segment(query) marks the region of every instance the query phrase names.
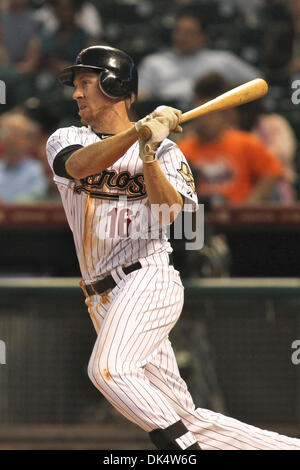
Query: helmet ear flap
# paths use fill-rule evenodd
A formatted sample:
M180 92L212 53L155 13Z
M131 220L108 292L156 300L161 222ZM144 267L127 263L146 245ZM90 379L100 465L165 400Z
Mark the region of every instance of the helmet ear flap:
M100 89L103 93L103 94L112 99L118 99L127 97L130 90L129 91L127 84L118 78L113 72L108 70L105 70L99 74L99 83Z

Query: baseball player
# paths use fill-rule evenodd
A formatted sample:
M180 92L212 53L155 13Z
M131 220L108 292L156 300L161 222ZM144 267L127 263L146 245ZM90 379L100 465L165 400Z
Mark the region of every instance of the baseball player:
M183 288L178 271L174 269L171 254L172 250L166 236L166 225L174 220L182 208L192 211L197 210L197 200L192 177L186 160L176 144L166 138L172 131L181 132L178 124L181 112L171 107L159 107L147 117L134 124L129 121L128 111L138 92L137 70L133 61L125 52L106 46L92 46L80 52L74 65L63 70L58 78L65 85L74 87L73 97L76 101L83 126L62 128L52 134L47 143L47 154L73 236L82 275L81 286L86 296L86 304L98 336L88 366L88 375L94 385L121 414L147 432L157 449L300 449L300 440L265 431L205 409L196 409L185 383L180 376L172 347L168 335L179 318L183 304ZM145 124L153 131L150 141L137 140L137 131ZM162 206L170 208L169 221L166 212L159 210Z

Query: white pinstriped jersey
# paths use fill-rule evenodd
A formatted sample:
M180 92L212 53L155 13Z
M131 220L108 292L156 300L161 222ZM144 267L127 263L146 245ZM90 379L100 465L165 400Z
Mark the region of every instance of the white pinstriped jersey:
M151 224L151 236L149 236L150 225L148 220L144 218L146 209L150 207L145 188L143 176L143 165L139 155L139 147L137 141L129 148L127 152L110 167L98 174L79 180L73 180L59 176L54 173L54 180L59 190L66 215L74 237L76 250L83 279L88 282L104 277L113 269L119 266L127 266L146 256L161 252L171 252L172 248L167 239L165 228L154 233ZM157 152L159 162L167 178L176 189L183 197L185 210L192 211L197 210L197 198L192 177L189 166L184 156L175 143L165 138ZM79 145L84 147L100 140L105 137L93 132L90 127L77 127L74 126L60 129L53 133L48 140L46 148L48 160L52 170L55 157L62 150L72 145ZM139 234L135 237L133 227L139 227ZM140 229L144 221L145 225Z
M174 353L168 336L181 314L183 303L183 288L178 271L169 266L167 253L172 250L163 230L157 238L143 237L141 232L136 239L132 236L108 236L106 228L112 214L123 211L122 196L127 196L125 209L133 223L142 221L137 211L150 206L143 179L142 162L138 154L138 143L134 143L117 162L99 174L78 181L54 175L74 237L78 257L83 277L86 281L102 277L119 266L130 265L139 259L142 267L126 275L122 269L118 269L118 282L105 299L100 295L86 296L86 303L98 336L89 362L88 373L91 381L120 413L147 432L157 431L162 432L181 422L186 432L173 438L179 449L188 449L197 441L203 450L218 449L222 450L249 449L300 449L300 441L248 425L210 410L196 408L186 385L180 374ZM196 210L197 200L188 164L176 144L166 139L158 150L159 162L169 180L183 196L186 210ZM57 154L71 145L86 146L101 139L88 128L68 127L57 131L47 141L47 154L51 168ZM150 226L145 223L143 232L147 235ZM70 155L68 151L58 156Z

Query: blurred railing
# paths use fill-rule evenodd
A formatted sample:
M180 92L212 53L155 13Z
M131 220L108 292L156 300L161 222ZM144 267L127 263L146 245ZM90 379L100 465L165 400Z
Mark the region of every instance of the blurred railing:
M263 205L239 206L217 206L211 211L205 211L205 218L206 222L219 229L223 229L229 231L236 229L240 230L249 228L262 229L269 227L270 229L287 230L291 229L300 231L300 203L292 205L270 204ZM34 226L38 227L57 227L68 226L63 207L60 203L36 203L38 204L19 205L21 204L0 205L0 228L26 228Z
M300 203L293 206L270 205L251 207L218 207L209 212L205 210L205 225L215 233L220 233L224 234L229 248L231 260L230 276L235 277L298 277L300 273ZM28 274L35 275L64 276L80 276L75 250L72 233L67 224L62 204L37 204L35 205L6 205L0 206L0 275ZM177 241L174 245L175 266L183 273L187 271L184 266L187 259L184 253L184 244Z

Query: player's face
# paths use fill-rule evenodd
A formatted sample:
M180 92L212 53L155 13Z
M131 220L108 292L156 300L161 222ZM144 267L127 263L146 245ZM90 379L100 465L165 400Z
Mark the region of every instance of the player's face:
M85 124L91 125L95 123L99 114L105 112L105 109L111 107L111 100L101 93L98 80L98 74L87 71L81 70L76 72L76 75L74 81L74 85L75 89L73 94L73 98L77 103L82 123Z

